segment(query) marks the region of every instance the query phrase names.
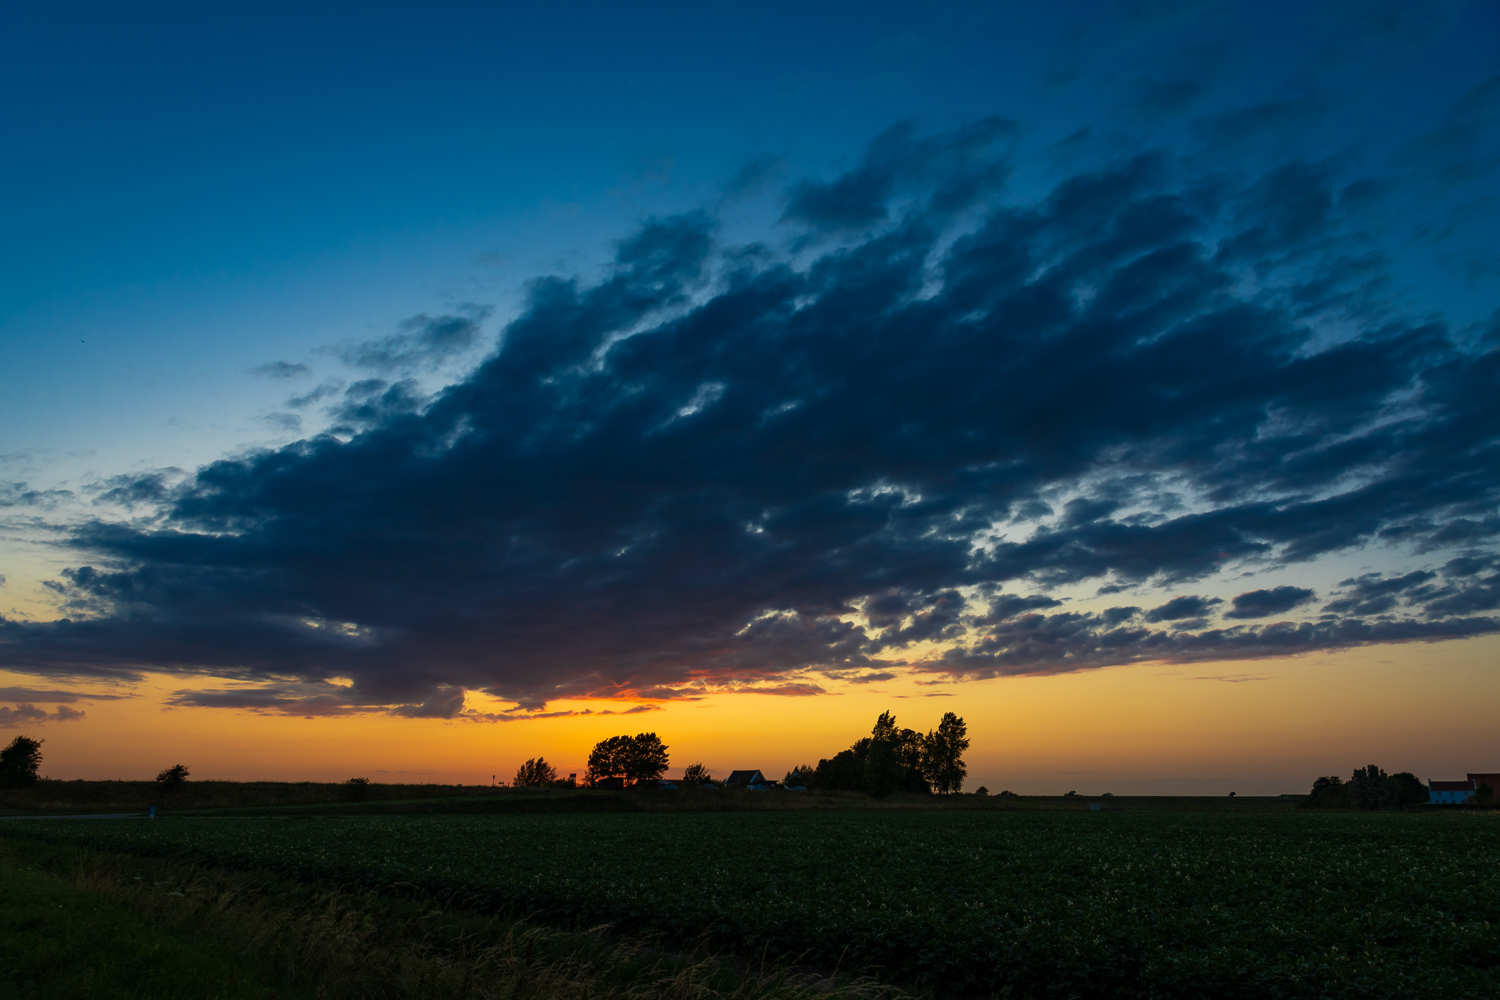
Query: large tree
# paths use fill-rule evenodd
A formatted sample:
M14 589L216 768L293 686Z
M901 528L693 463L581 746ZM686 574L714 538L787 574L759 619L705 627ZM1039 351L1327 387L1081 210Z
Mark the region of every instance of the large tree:
M659 779L668 767L668 749L655 733L642 733L635 736L614 736L596 743L588 758L587 780L592 784L604 778L620 777L632 784Z
M964 720L951 711L944 714L936 730L928 733L923 742L923 774L934 790L942 794L952 794L960 791L966 777L967 767L962 757L970 745Z
M639 734L632 738L630 752L624 763L624 776L632 784L658 780L667 769L669 764L668 748L654 732Z
M0 786L12 787L36 782L38 778L38 771L42 756L40 747L44 740L35 739L19 734L0 753Z
M810 783L822 790L853 790L881 797L896 791L930 794L937 785L934 775L942 779L941 789L957 791L967 773L961 755L969 745L963 720L950 712L945 715L937 731L925 735L899 726L891 712L883 712L876 720L870 735L857 741L849 748L819 762L815 772L809 775Z

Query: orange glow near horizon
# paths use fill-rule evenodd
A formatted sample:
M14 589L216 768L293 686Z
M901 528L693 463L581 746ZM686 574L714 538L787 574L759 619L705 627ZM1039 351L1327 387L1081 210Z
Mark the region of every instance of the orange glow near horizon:
M543 756L564 774L581 771L592 743L618 733L656 731L670 747L673 773L698 760L720 776L735 768L759 767L772 776L831 755L867 733L877 713L890 709L902 725L926 731L949 709L966 718L972 742L967 788L1010 789L1021 793L1264 794L1304 791L1318 774L1344 774L1367 763L1441 779L1500 767L1493 706L1500 700L1500 636L1454 642L1385 646L1283 659L1203 664L1145 664L1060 675L921 686L908 676L873 685L833 685L830 694L798 697L734 693L675 703L641 714L597 714L620 703L557 702L548 711L592 709L594 714L501 723L398 718L378 713L312 719L229 709L164 707L168 695L194 684L180 677L151 675L124 700L79 702L84 720L27 725L12 730L45 739L43 773L57 779L145 779L180 761L199 779L336 781L360 774L378 782L489 783L493 774L504 782L527 757ZM0 674L0 685L51 687L23 674ZM490 699L471 692L468 707L490 710Z

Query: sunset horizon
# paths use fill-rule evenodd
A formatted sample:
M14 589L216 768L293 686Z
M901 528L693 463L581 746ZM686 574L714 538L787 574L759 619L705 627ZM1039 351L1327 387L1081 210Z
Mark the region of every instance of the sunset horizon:
M897 8L641 15L594 7L569 34L543 15L471 8L411 24L391 8L348 19L326 7L297 28L195 12L97 15L63 48L7 46L11 88L34 96L9 114L10 242L0 328L0 730L43 740L46 778L146 780L180 762L198 779L487 783L537 756L578 774L598 739L650 730L670 747L672 765L782 772L834 756L885 711L922 733L950 710L968 721L968 789L1038 794L1280 795L1369 764L1440 780L1500 770L1493 706L1500 701L1500 303L1492 232L1499 95L1492 8L1459 5L1361 18L1329 8L967 10L913 30ZM69 31L39 8L12 14L13 35Z

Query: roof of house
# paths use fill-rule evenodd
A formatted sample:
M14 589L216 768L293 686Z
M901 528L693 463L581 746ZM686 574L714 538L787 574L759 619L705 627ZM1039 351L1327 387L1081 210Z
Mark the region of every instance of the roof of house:
M726 780L725 784L753 784L764 783L765 779L759 768L749 770L733 770Z
M1458 781L1439 781L1429 780L1428 784L1430 791L1474 791L1477 786L1473 780Z
M1480 784L1487 784L1495 791L1500 791L1500 773L1470 773L1466 775L1469 780L1475 782L1476 786Z

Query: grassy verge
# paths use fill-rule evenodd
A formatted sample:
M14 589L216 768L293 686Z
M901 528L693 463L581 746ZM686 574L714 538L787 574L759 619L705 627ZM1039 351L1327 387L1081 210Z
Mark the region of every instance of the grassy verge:
M150 998L475 998L518 1000L829 1000L894 996L894 991L862 983L837 984L780 968L751 967L704 956L665 955L645 940L609 941L601 931L565 932L438 906L421 897L400 898L285 880L264 873L232 872L173 859L136 857L0 835L0 997L103 1000Z

